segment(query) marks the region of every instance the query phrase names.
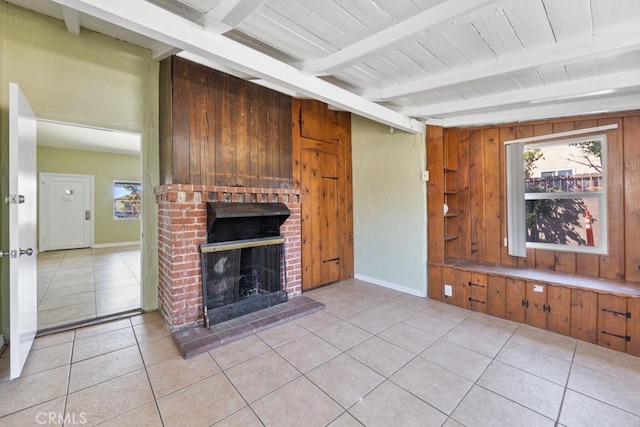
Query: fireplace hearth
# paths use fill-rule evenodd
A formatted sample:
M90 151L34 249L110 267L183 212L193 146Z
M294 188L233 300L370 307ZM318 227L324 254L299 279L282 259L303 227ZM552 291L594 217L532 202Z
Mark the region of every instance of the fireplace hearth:
M286 280L286 259L284 255L285 238L280 235L280 227L290 215L289 209L282 203L237 203L213 202L207 204L207 243L200 246L201 256L203 305L205 328L213 325L287 301Z

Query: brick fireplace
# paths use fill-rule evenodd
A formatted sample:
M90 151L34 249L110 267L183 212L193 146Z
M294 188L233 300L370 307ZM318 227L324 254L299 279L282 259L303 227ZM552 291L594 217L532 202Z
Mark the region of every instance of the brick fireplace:
M158 208L159 304L159 310L170 330L174 331L188 327L203 324L203 307L200 244L207 244L207 202L250 203L284 203L292 213L280 228L281 235L285 237L286 269L286 291L289 296L299 295L301 291L301 229L300 196L299 190L266 188L227 187L223 186L168 184L156 187L155 192Z

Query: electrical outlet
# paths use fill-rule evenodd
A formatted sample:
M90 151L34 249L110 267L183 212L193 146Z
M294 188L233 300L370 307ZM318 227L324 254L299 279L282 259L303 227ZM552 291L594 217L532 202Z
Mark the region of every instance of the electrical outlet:
M444 287L444 293L445 297L451 297L453 296L452 287L451 285L445 284Z

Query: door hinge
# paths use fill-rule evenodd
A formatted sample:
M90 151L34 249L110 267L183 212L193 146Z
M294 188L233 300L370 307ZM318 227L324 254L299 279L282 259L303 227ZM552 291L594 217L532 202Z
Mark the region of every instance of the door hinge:
M617 315L624 316L627 318L631 318L631 312L619 312L605 308L602 308L602 311L605 312L613 314L615 316L619 316Z
M529 307L529 303L528 300L523 299L521 303L522 306L527 308Z
M85 213L85 220L90 220L91 218L91 212L90 210L86 210Z
M543 312L545 312L545 311L549 313L551 313L551 306L549 305L543 304Z
M5 203L14 204L21 204L25 202L25 196L20 194L10 194L9 196L5 197Z
M627 335L622 335L611 333L606 331L602 331L601 333L607 335L622 339L623 339L627 342L629 342L631 341L631 337Z

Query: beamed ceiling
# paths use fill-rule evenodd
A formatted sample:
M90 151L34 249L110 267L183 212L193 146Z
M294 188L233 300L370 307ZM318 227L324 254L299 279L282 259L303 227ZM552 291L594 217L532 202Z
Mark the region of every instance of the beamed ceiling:
M471 126L640 108L640 0L206 0L7 0L11 3L63 20L71 33L81 34L86 28L151 49L156 60L174 54L297 97L313 98L405 131L421 132L425 123L447 126Z

